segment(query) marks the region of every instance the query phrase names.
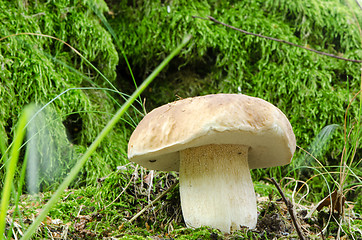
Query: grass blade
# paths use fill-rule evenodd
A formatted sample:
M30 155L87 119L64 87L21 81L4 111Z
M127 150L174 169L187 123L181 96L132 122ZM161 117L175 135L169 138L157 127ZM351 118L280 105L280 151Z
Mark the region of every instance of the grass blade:
M6 220L7 209L9 204L10 196L12 190L13 180L17 166L19 155L20 150L25 134L26 125L31 114L33 107L32 105L25 107L24 111L20 117L16 130L14 138L8 163L7 164L7 169L6 174L5 181L2 194L0 212L0 235L2 239L4 236Z

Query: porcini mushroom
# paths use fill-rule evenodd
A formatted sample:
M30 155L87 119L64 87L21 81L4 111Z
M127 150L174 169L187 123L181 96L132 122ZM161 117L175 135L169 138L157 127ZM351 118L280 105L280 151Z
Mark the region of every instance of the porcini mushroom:
M250 169L271 167L284 165L290 163L296 147L295 137L291 126L287 118L277 107L261 99L240 94L216 94L184 99L167 104L153 110L145 116L134 131L129 141L128 150L129 160L137 163L149 169L168 171L179 171L179 177L182 212L186 225L193 228L204 226L209 226L228 233L239 229L244 226L251 228L255 228L257 220L257 210L255 194L250 174Z

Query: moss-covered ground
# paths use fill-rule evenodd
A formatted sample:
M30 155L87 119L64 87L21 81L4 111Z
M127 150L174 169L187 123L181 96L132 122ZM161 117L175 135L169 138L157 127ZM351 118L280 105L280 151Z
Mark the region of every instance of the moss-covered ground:
M109 175L99 179L97 185L84 188L67 190L43 222L33 239L135 239L294 239L298 237L285 204L278 193L274 185L268 180L262 180L254 183L258 201L258 221L257 228L252 230L245 229L229 234L222 233L216 229L204 227L197 229L188 229L183 222L179 196L177 173L152 172L129 164L127 167L116 171ZM336 212L331 215L327 208L316 212L310 217L305 217L314 207L315 203L302 199L291 190L285 190L285 195L293 201L295 212L304 236L310 239L320 239L324 238L334 239L338 236L348 239L361 239L361 221L358 211L351 202L347 203L343 219ZM26 228L38 214L42 207L51 196L53 192L45 192L41 194L31 196L27 195L22 195L18 208L13 207L8 210L8 222L15 236L20 237ZM152 201L159 195L164 196L149 206ZM143 209L147 210L133 220L137 213Z

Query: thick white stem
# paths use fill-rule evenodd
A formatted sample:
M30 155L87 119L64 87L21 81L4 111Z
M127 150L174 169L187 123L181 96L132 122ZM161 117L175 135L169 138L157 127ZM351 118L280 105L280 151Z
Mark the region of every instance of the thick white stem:
M182 211L184 219L188 227L196 228L202 226L209 226L220 230L227 233L237 230L244 226L251 228L255 228L257 220L257 215L256 198L248 164L248 147L243 145L212 145L214 144L187 149L180 152L180 190Z

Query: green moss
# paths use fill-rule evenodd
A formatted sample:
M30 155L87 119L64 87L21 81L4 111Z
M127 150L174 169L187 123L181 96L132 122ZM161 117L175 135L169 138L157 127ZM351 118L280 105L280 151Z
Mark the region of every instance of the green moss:
M115 14L109 18L119 37L120 42L136 73L139 81L169 52L173 49L185 33L192 33L194 42L168 69L164 74L160 75L144 95L147 99L147 105L149 109L177 99L177 95L183 98L192 96L223 92L228 93L241 93L262 98L274 104L284 112L290 120L297 137L297 144L303 148L307 147L324 126L331 124L343 124L345 110L352 96L358 91L360 83L359 64L343 61L320 55L288 45L244 34L204 20L192 18L192 16L206 17L210 15L221 21L247 31L288 41L322 51L354 59L361 59L360 37L354 13L359 19L361 12L352 13L348 6L336 1L293 1L289 0L271 1L241 1L229 2L211 1L189 2L180 0L169 2L145 1L114 3L111 7ZM333 164L337 164L336 156L341 152L343 145L342 133L339 132L328 149L329 154L321 162L328 160ZM351 109L352 116L357 112L358 101ZM123 82L131 82L128 74L123 74ZM122 60L119 68L125 68Z
M46 123L48 133L53 139L53 143L47 145L43 140L41 148L50 148L56 146L56 153L48 164L52 166L57 165L61 168L62 173L56 177L54 183L59 183L72 166L74 162L84 150L95 138L111 117L115 109L119 104L112 96L119 98L116 94L111 94L98 90L82 90L73 88L86 87L106 87L111 88L107 81L103 78L79 56L66 45L60 41L43 36L25 35L9 36L13 34L30 33L49 35L66 42L76 49L90 62L107 77L108 81L116 85L116 66L118 62L118 56L109 33L102 26L90 7L82 1L63 1L37 1L33 2L11 1L0 1L0 7L2 27L0 31L0 37L11 36L0 41L0 101L5 104L1 105L0 125L5 128L9 144L12 138L13 127L24 105L34 102L40 106L50 103L46 108L52 113L49 119L52 123ZM89 162L78 182L84 184L86 179L88 184L94 183L98 174L106 174L115 169L117 165L125 162L124 150L114 151L109 150L119 148L121 143L126 146L124 138L130 132L121 125L114 133L110 135ZM98 1L102 11L107 11L107 7L103 1ZM71 157L61 157L64 152L73 152ZM50 186L45 181L43 187Z

